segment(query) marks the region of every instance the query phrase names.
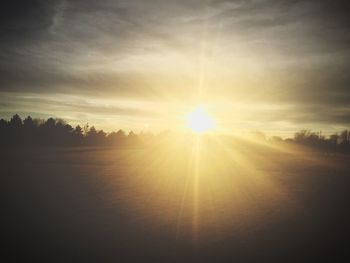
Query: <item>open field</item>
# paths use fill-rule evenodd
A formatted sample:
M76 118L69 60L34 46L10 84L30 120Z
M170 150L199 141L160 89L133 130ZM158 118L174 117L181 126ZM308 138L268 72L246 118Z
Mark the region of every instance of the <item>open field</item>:
M261 146L257 147L235 144L223 146L194 140L190 142L136 149L90 148L32 149L14 149L1 151L1 174L4 209L2 215L7 220L5 235L7 242L5 256L12 262L21 257L28 259L32 257L49 262L55 260L112 262L158 260L163 262L224 261L232 262L274 260L281 262L311 258L322 258L347 257L346 242L349 233L350 167L350 157L343 155L330 155L297 149Z

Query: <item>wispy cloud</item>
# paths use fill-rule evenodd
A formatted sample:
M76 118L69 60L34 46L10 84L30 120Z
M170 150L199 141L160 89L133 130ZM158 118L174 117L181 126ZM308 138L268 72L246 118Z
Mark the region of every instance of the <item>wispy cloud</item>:
M48 109L67 116L72 112L86 113L91 119L117 112L123 117L138 116L148 116L146 111L135 111L126 105L117 105L118 101L145 101L169 105L165 107L171 112L175 105L190 105L199 101L216 105L227 105L226 112L233 112L237 103L255 104L255 114L261 112L261 101L274 105L295 105L287 111L277 110L266 112L266 118L260 117L261 122L288 122L292 125L310 123L321 123L323 127L348 124L350 93L349 89L350 79L348 74L350 67L350 34L349 3L345 1L279 1L275 0L261 1L123 1L33 1L7 1L1 10L0 43L0 99L2 112L10 112L26 105L24 112L30 108L32 112L43 112ZM54 109L45 100L29 99L23 96L28 93L48 97L56 94L102 100L115 99L114 107L92 106L85 100L66 102L58 96L55 101L62 106ZM245 113L242 118L250 119Z

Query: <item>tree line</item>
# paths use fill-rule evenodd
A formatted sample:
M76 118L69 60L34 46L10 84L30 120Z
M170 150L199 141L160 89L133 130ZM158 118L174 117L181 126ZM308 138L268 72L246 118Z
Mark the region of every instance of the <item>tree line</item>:
M339 133L335 133L328 136L324 136L321 131L317 132L313 132L309 130L302 130L296 133L295 134L293 139L287 139L286 141L318 149L322 151L335 152L350 153L350 130L345 129Z
M92 146L133 145L137 145L139 142L139 138L135 133L131 132L127 134L122 130L115 132L107 133L102 130L98 130L93 126L89 127L89 125L72 127L72 126L62 119L56 118L48 118L47 120L35 119L29 116L22 120L18 114L16 114L8 121L2 118L0 121L0 145L3 146Z
M156 137L149 134L136 134L132 131L128 133L122 130L115 132L107 133L102 130L98 130L93 126L86 125L73 127L62 119L56 118L48 118L47 120L39 119L34 119L28 115L23 121L17 113L10 120L0 119L0 146L95 146L135 146L143 144L146 141L154 141L158 142L167 136L165 132ZM271 137L268 141L276 143L284 142L306 146L324 151L333 151L337 152L350 153L350 130L344 130L338 133L331 134L330 136L325 136L320 132L313 132L309 130L302 130L294 134L294 138L283 139L276 136ZM265 135L257 131L256 139L266 141Z

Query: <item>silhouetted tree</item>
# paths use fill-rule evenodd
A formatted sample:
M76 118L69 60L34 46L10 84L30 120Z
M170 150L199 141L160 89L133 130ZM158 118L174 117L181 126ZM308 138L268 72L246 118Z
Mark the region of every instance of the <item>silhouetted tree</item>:
M37 129L36 124L30 116L29 116L23 120L23 143L26 145L34 145L37 141L37 133L36 135Z
M126 135L124 131L120 129L118 132L113 132L108 135L108 140L110 145L123 145L121 144L125 143Z
M81 145L83 142L84 135L83 134L83 130L78 124L73 131L72 133L73 135L73 144L76 145Z
M339 138L341 137L337 134L333 134L329 136L329 142L334 145L338 144L339 142Z
M14 129L20 129L22 126L22 120L18 114L16 114L11 118L10 123L10 127Z
M93 126L92 126L87 133L86 138L88 144L91 145L98 145L102 146L107 144L107 141L106 134L103 130L97 131L95 127Z
M127 142L129 146L134 146L140 143L138 136L132 131L130 131L127 137Z
M101 146L130 147L142 145L144 143L148 144L153 142L160 143L165 143L174 141L174 134L169 131L163 132L156 136L150 134L142 133L138 135L131 131L127 134L122 130L108 134L102 130L98 130L93 126L87 124L82 127L78 125L74 128L61 119L48 118L47 120L35 119L29 116L22 121L21 117L16 113L10 120L0 119L0 145L3 146L89 146ZM335 133L326 138L321 132L313 132L309 130L302 130L295 134L293 139L283 139L275 136L271 137L270 141L277 142L294 143L311 147L324 152L335 152L350 153L350 130L344 130L339 134ZM249 134L255 139L261 141L265 141L265 135L260 132L254 132Z
M0 121L0 145L5 145L9 144L10 135L9 124L6 120L2 119Z
M299 132L295 133L294 140L297 142L305 144L314 144L318 142L321 138L320 139L320 134L318 134L314 132L307 130L302 130Z
M89 131L89 125L87 122L83 127L83 135L86 136L87 136L87 135Z
M339 137L341 145L342 144L348 144L350 141L350 132L349 130L345 130L343 131L342 131Z
M22 120L18 114L15 114L11 119L9 125L10 131L10 137L9 139L11 143L16 145L19 146L21 145L22 141Z

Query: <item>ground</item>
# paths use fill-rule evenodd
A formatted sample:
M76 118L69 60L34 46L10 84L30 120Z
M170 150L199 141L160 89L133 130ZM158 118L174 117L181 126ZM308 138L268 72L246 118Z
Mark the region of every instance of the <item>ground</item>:
M191 143L126 149L110 148L67 148L1 149L1 174L3 190L3 216L6 220L5 233L6 243L4 256L11 262L34 258L38 261L74 261L123 262L127 261L146 262L208 262L287 261L306 261L310 258L331 260L348 257L346 242L349 234L350 166L350 156L336 154L332 155L305 150L265 146L253 147L234 144L221 147L195 142Z

